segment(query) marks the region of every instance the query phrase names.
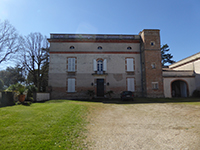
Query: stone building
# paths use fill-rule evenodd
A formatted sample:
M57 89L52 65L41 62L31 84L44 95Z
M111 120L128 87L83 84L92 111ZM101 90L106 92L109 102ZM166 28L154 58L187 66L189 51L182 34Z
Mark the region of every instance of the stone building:
M164 95L161 59L160 46L160 30L149 30L145 29L137 35L122 35L100 34L95 35L93 34L52 34L48 40L50 43L50 53L49 76L49 86L51 89L51 99L66 98L71 99L88 98L87 91L90 90L94 91L94 97L105 97L108 91L114 91L113 97L119 98L122 91L133 91L135 96L156 97L163 97Z

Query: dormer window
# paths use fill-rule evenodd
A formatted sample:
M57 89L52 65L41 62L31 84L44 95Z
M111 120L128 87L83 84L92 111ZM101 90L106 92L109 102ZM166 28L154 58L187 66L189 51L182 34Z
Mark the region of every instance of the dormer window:
M97 49L102 49L101 45L100 47L99 45Z
M70 46L70 49L75 49L75 47L74 46Z

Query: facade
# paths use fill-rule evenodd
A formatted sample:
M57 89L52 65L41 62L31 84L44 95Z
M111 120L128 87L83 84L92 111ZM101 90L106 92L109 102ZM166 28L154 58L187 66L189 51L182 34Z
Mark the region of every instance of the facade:
M134 92L135 96L156 97L164 97L163 80L160 47L160 30L144 30L137 35L116 35L100 34L96 35L92 34L51 34L51 38L47 40L50 42L50 53L49 76L49 86L51 90L51 98L83 99L88 97L87 93L89 89L95 92L95 97L105 97L107 92L112 91L114 92L113 97L118 98L120 97L120 92L128 90Z
M198 54L193 55L175 63L171 65L170 65L168 69L163 69L163 73L164 89L165 97L188 97L193 95L194 90L200 90L200 53L196 53Z

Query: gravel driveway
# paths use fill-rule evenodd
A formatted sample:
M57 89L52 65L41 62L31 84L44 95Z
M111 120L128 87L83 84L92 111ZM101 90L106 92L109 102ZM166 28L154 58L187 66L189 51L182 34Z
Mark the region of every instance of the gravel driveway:
M200 150L200 106L179 104L119 104L103 104L99 103L94 105L90 113L89 118L90 124L89 122L88 128L89 132L87 138L88 144L89 149L102 150L129 150L133 149L156 150L156 149L161 150L175 149L188 150Z

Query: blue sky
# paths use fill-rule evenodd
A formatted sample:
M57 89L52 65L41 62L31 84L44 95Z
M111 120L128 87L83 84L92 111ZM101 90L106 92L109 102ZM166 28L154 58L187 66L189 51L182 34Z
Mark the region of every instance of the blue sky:
M68 0L0 0L0 17L1 21L8 20L18 30L21 35L27 35L32 32L40 32L48 37L50 36L50 33L77 33L100 34L137 34L144 29L160 29L161 39L161 45L168 44L170 48L170 51L173 55L176 62L200 51L200 37L199 39L200 31L200 1L198 0L143 0Z

